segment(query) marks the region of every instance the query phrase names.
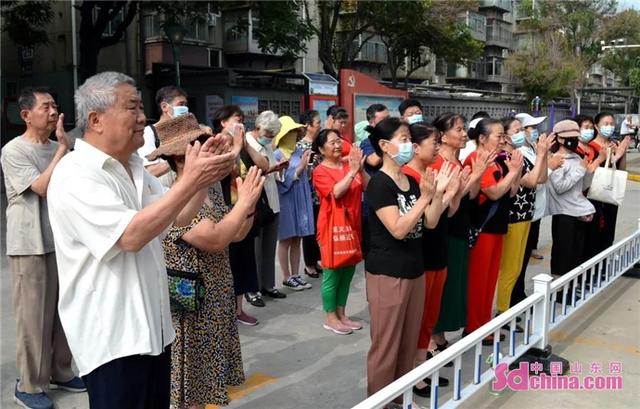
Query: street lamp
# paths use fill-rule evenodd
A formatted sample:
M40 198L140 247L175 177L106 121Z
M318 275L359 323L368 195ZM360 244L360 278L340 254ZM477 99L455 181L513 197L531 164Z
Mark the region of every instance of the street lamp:
M167 24L163 25L163 29L172 46L173 57L175 66L176 86L181 87L180 78L180 46L182 43L187 32L186 28L177 22L172 22Z

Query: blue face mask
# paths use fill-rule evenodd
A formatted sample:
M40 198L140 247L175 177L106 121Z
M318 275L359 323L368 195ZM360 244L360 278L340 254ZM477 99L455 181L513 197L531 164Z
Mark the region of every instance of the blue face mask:
M413 144L409 142L405 143L401 143L396 145L398 148L398 152L395 156L391 156L395 161L398 165L402 166L409 162L413 158L414 152L413 148Z
M260 135L258 139L258 143L263 146L266 146L271 145L273 139Z
M525 141L525 135L524 131L521 131L511 136L511 145L516 148L522 147L524 145Z
M598 129L600 129L600 133L603 137L608 138L610 138L613 134L615 127L610 125L606 125L608 126L603 126Z
M179 117L183 115L186 115L189 111L188 107L186 106L177 106L173 107L173 116L174 118Z
M530 131L530 140L531 142L535 142L538 140L539 136L539 131L536 129L534 129Z
M419 122L423 122L424 120L422 115L418 114L414 114L407 119L407 122L411 125Z
M581 128L580 133L581 134L579 138L581 142L587 143L591 141L594 137L595 134L594 129L582 129Z

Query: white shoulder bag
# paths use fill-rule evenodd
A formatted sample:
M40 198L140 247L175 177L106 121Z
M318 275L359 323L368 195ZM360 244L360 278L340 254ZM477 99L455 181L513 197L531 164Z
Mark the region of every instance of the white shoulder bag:
M595 170L592 182L587 197L591 199L619 206L622 204L625 195L628 172L621 170L617 170L614 162L611 169L609 166L612 154L611 148L607 148L607 157L605 167L599 167Z

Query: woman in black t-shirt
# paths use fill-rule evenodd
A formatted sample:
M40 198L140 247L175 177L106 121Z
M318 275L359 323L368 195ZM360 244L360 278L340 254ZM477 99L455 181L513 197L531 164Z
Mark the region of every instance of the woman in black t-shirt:
M374 127L367 127L371 142L377 154L383 158L383 166L371 179L366 191L369 208L370 247L365 260L367 298L369 305L371 336L372 344L367 357L368 395L372 395L413 368L425 296L424 271L422 253L422 239L425 211L430 202L442 203L443 191L436 190L434 171L427 170L419 183L402 173L401 167L411 160L413 151L408 124L398 118L386 118Z
M498 279L497 289L497 307L498 313L504 312L510 308L512 292L521 273L530 229L534 213L534 206L536 199L536 185L545 183L547 179L547 154L553 138L542 133L536 143L535 163L523 155L523 165L519 187L515 195L510 199L509 208L509 218L508 231L504 238L503 252ZM505 150L510 153L521 149L525 143L525 133L520 120L514 117L502 118L503 124L507 138L505 146ZM523 332L522 328L517 327L517 332Z
M449 207L457 208L460 202L459 189L463 189L469 179L470 169L466 168L461 174L460 170L455 164L446 162L437 175L446 177L437 180L448 179L452 181L445 187L436 182L436 190L441 189L445 190L442 201L432 200L425 214L428 222L426 227L423 231L422 250L425 274L425 300L416 356L416 366L422 363L435 354L436 344L431 339L431 334L439 316L442 294L447 275L447 232L448 218L445 212ZM403 173L413 178L418 184L427 168L434 163L438 155L440 140L440 132L434 127L423 122L410 125L411 139L414 145L415 154L412 160L402 168ZM413 387L414 394L423 397L430 396L430 383L428 379ZM449 382L446 378L439 377L439 386L447 386Z

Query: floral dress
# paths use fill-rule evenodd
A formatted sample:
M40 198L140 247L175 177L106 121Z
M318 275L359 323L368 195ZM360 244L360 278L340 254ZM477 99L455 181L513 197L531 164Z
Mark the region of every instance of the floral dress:
M212 188L208 191L210 203L205 202L197 215L188 226L171 228L163 242L167 267L183 271L200 271L203 277L205 292L205 300L200 311L192 313L186 313L175 310L172 311L173 324L176 332L176 338L172 346L171 391L171 403L179 408L184 406L205 404L228 405L227 386L243 384L244 378L239 337L236 321L236 307L233 280L230 268L228 249L212 253L202 252L181 239L183 235L201 221L208 218L217 223L229 212L220 190Z

